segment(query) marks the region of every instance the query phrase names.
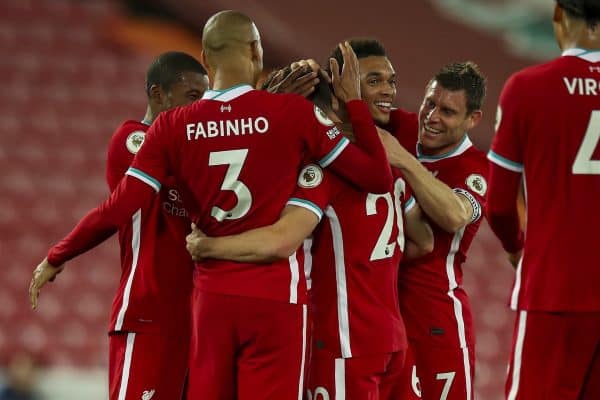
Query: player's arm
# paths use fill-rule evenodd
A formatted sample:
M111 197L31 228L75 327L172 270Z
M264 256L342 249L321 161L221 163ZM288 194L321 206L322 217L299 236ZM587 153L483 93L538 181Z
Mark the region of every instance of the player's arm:
M489 152L487 157L490 162L490 181L487 194L487 217L491 229L500 240L504 249L509 253L509 259L514 267L520 258L524 242L524 235L521 228L518 207L518 200L524 168L524 162L522 150L523 142L521 127L522 118L526 118L528 103L523 104L521 95L524 89L517 75L513 75L506 83L500 96L496 125L496 132Z
M407 202L404 213L405 219L405 225L406 247L404 253L404 257L409 259L421 257L433 251L434 245L434 238L433 231L419 205L414 200L411 196L412 201Z
M62 269L65 262L95 247L107 239L121 226L128 222L137 209L143 208L153 197L155 192L151 187L135 178L126 176L103 204L89 212L65 238L51 248L46 257L37 267L34 271L29 291L32 308L36 307L40 289L49 281L53 280Z
M268 263L282 259L286 259L296 251L302 243L312 232L320 220L317 214L302 207L287 205L279 220L271 225L255 229L236 235L217 237L209 237L205 235L195 227L192 232L186 238L188 250L195 261L210 258L250 263Z
M472 220L476 211L467 197L457 193L447 185L435 177L387 131L379 130L380 135L389 161L391 165L401 170L407 182L411 186L413 193L422 209L433 222L449 233L453 233L465 226Z
M153 130L165 130L159 116L159 122L150 129L146 143L140 150L132 167L128 170L127 174L104 203L87 214L66 237L50 249L47 256L34 271L29 290L29 294L32 307L36 307L40 289L48 282L52 280L61 269L63 264L73 258L91 249L101 243L113 234L118 228L136 217L136 212L146 206L160 189L160 180L164 179L166 160L166 144L161 142L161 136ZM157 179L153 178L151 172ZM148 171L149 174L141 171Z
M196 261L206 258L226 259L240 262L263 263L287 258L297 250L305 239L310 235L319 222L323 215L323 210L329 201L330 195L330 182L319 167L313 164L308 164L299 174L298 185L293 195L277 221L271 225L247 231L241 234L221 237L208 237L196 229L186 238L188 251Z
M386 193L393 184L392 173L371 115L366 105L361 98L358 61L354 52L347 41L339 45L345 61L341 72L335 59L330 59L332 74L332 83L336 97L341 101L345 102L352 125L356 145L349 144L347 139L344 140L345 149L336 158L330 157L320 160L321 167L328 166L337 174L361 189L371 193Z
M492 152L488 156L492 162L490 168L490 179L487 196L487 218L491 229L500 240L505 250L511 255L511 262L518 261L518 256L523 246L524 235L521 228L517 202L521 181L521 174L498 165L494 159L498 160L498 155Z

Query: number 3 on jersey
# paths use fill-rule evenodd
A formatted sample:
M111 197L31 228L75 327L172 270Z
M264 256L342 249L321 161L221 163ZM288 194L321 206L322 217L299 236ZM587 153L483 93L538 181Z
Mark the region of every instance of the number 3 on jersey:
M575 174L600 175L600 160L592 160L592 157L597 146L600 140L600 111L597 110L592 112L588 126L572 167L572 173Z
M211 152L209 158L209 166L228 165L228 168L221 186L221 190L233 191L237 199L237 204L231 210L224 210L216 206L212 207L211 214L216 220L221 222L227 219L239 219L246 215L250 209L252 204L252 196L250 191L244 183L238 180L239 176L248 153L247 149L231 150L227 151Z

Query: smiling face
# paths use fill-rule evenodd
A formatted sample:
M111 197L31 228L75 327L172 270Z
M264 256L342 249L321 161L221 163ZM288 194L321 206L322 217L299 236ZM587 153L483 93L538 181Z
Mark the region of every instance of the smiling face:
M376 123L383 126L389 122L391 107L396 95L396 77L395 72L388 58L384 56L369 56L367 57L359 58L359 65L361 88L361 97L367 104L373 118Z
M476 125L481 118L481 110L475 110L469 113L467 106L467 99L465 90L458 90L454 91L446 89L434 80L428 86L419 113L419 142L423 153L429 155L440 155L451 151L459 145L468 131Z

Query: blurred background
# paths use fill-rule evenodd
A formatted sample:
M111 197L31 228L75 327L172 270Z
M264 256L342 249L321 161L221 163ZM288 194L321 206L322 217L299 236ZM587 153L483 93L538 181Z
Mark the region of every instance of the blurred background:
M112 298L120 275L117 239L113 239L69 264L57 281L42 292L40 308L31 312L26 294L32 270L45 255L49 246L66 234L78 219L109 194L103 177L107 145L114 128L126 119L142 119L147 104L144 89L145 70L153 57L166 50L182 50L199 57L201 49L200 31L208 16L221 9L239 9L255 19L262 35L266 67L279 67L295 59L311 57L323 62L339 40L359 36L375 37L384 43L398 75L398 106L417 111L427 81L444 63L469 59L477 62L488 77L489 91L483 122L470 136L479 148L487 151L492 137L496 105L500 89L508 76L522 67L557 56L550 20L553 0L512 0L338 1L305 0L300 2L228 0L128 1L96 0L4 0L0 1L0 76L2 80L0 102L0 253L3 261L0 276L0 387L9 386L21 392L32 391L30 399L64 400L75 399L99 400L107 398L107 323ZM476 390L478 399L501 400L515 315L505 307L514 275L498 243L485 223L471 249L465 268L465 282L475 310L477 338Z

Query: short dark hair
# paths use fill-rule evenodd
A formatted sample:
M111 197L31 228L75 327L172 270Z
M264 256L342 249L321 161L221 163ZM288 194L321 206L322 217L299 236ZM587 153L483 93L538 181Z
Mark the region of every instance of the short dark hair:
M147 71L146 78L146 93L150 96L150 88L154 85L160 86L163 90L168 91L172 85L180 79L183 72L195 72L207 76L207 72L200 62L187 53L173 51L164 53L159 56L152 62Z
M600 1L596 0L556 0L558 5L571 17L584 20L589 27L593 29L597 26L600 21Z
M349 43L356 55L357 59L365 58L371 56L376 56L387 57L386 51L383 45L375 39L369 38L353 38L348 40ZM328 60L333 57L336 61L341 69L343 65L343 57L339 46L336 46L334 50L330 54ZM327 62L326 70L329 72L329 62Z
M464 90L466 95L467 103L467 115L476 110L481 109L486 93L486 78L481 72L477 64L471 61L446 64L429 82L429 86L435 81L445 89L452 91Z

